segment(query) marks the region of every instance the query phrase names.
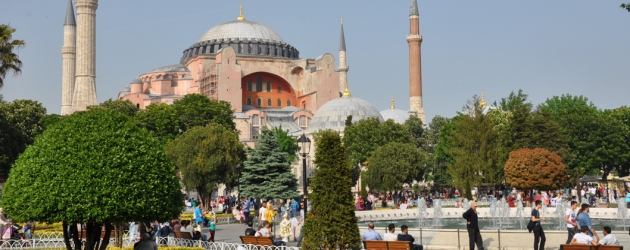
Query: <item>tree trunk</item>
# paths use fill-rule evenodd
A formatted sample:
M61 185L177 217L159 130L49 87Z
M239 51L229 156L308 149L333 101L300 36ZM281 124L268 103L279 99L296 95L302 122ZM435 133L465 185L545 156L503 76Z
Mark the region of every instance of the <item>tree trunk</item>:
M106 223L105 226L105 232L101 245L99 249L102 250L106 250L106 249L109 244L111 233L112 229L114 229L112 225L110 223ZM100 233L99 231L99 235L100 237ZM117 242L116 244L118 244L118 241ZM116 240L119 240L117 239L116 237Z
M66 247L67 250L72 250L72 248L70 244L70 236L68 230L68 224L67 222L63 222L62 225L63 235L64 239L64 243Z
M115 226L115 247L123 248L123 225L120 223L116 223ZM130 231L129 234L131 235L133 232Z
M70 228L72 236L75 249L76 250L80 250L82 249L81 240L77 226L77 223L72 223L70 226Z

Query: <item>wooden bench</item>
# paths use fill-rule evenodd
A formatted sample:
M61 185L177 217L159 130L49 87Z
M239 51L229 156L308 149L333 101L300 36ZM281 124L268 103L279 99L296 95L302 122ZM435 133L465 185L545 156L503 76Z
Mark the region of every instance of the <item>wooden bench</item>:
M273 242L271 238L262 237L248 236L240 236L242 243L248 245L270 246L274 246Z
M412 250L414 245L410 242L406 241L363 241L365 249L366 250Z
M192 236L190 232L174 232L175 238L178 238L188 240L192 240Z
M604 246L592 246L588 245L570 244L563 244L561 245L560 246L560 250L623 250L623 246L612 246L608 245Z

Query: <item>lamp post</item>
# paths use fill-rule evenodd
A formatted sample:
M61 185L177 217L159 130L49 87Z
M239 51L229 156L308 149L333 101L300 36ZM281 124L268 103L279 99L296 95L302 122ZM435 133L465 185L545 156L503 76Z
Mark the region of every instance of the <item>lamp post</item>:
M236 168L238 172L238 189L237 200L236 204L240 203L241 202L240 197L240 186L241 170L241 166L242 165L238 164L237 163Z
M300 152L299 152L302 157L303 173L303 192L304 214L304 219L306 219L307 214L308 202L307 204L308 193L307 180L306 157L308 156L310 149L311 140L303 134L300 138L298 138L297 142L300 149Z

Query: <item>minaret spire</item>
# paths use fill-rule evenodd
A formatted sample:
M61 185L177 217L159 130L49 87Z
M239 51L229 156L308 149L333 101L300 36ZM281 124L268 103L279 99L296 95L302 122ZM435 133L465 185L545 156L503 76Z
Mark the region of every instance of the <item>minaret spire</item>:
M391 104L390 109L395 109L394 99L394 95L392 93L391 98Z
M484 92L482 89L482 94L480 104L481 107L486 107L487 105L486 101L485 100Z
M409 74L410 96L410 112L420 118L425 125L426 123L426 115L423 107L422 80L421 53L422 36L420 35L419 14L417 0L411 0L410 13L409 17L410 21L410 33L407 37L407 41L409 46Z
M338 69L339 73L339 80L340 88L343 89L342 96L345 97L349 97L352 95L351 94L348 88L347 71L348 73L349 68L346 64L346 52L345 39L343 25L343 19L341 19L341 29L340 40L339 61L339 65Z
M72 105L75 81L76 65L76 22L72 0L68 0L67 10L64 25L64 42L61 50L62 56L62 94L61 115L70 115L73 111Z

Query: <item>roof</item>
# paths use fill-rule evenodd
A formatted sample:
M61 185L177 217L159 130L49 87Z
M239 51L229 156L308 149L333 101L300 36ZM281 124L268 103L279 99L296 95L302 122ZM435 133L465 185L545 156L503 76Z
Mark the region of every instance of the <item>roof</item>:
M409 118L411 114L409 112L398 109L389 109L379 112L382 116L383 120L387 120L391 119L395 122L400 124L404 124Z
M313 117L308 128L311 131L323 130L330 129L339 131L345 129L345 122L348 116L352 115L352 122L355 123L361 120L369 118L377 118L381 121L384 121L379 111L367 101L355 97L345 96L334 99L326 103L320 107Z
M226 39L226 40L235 39L243 40L247 39L252 40L256 39L266 41L281 43L285 43L283 39L273 30L265 25L250 21L244 20L234 20L214 26L203 35L199 41L200 42L204 41Z
M76 23L74 9L73 7L72 0L68 0L68 3L66 15L64 25L71 25L76 26Z
M181 64L176 64L172 65L169 65L161 67L156 68L152 70L149 72L147 73L166 72L190 72L190 70L185 66Z

